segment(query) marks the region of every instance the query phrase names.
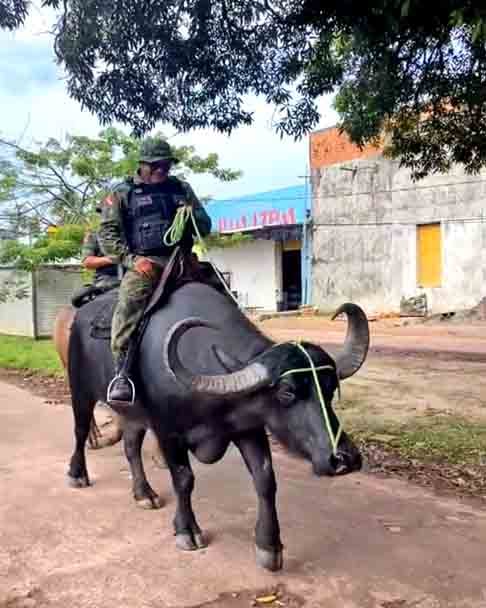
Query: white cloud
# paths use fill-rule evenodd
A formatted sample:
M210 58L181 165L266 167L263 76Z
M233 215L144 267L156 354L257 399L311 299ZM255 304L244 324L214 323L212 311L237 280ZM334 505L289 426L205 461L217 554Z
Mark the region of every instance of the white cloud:
M53 78L54 54L52 50L52 38L48 31L52 27L53 13L35 6L25 27L12 34L1 34L0 43L8 43L9 55L13 58L10 72L15 74L15 88L8 81L0 80L0 134L15 139L22 137L24 145L33 140L41 141L49 137L62 138L66 133L96 135L100 129L98 121L67 95L62 80ZM254 100L255 122L252 126L238 129L229 137L206 129L172 137L173 144L193 144L201 155L217 151L222 166L243 170L244 176L235 183L221 183L209 177L193 175L191 182L200 196L209 194L219 197L235 196L303 183L303 177L308 173L308 138L296 142L287 137L281 139L271 128L272 109L262 101ZM336 114L331 108L330 98L326 97L319 103L322 117L320 128L336 123ZM30 66L22 65L15 71L15 59L31 62ZM158 129L170 135L174 129L162 127ZM35 50L39 48L39 55L35 57Z

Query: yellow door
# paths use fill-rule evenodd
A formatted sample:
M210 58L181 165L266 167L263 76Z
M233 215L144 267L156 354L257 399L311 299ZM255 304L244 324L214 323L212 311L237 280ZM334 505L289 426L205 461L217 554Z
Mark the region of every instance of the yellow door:
M417 226L417 282L419 287L438 287L441 285L442 265L441 228L440 223L433 224L421 225Z

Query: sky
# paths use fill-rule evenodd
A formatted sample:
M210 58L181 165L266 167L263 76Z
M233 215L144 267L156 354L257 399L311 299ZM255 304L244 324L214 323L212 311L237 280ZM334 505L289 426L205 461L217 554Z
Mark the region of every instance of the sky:
M37 7L35 1L30 15L24 27L13 33L0 31L0 136L16 140L25 146L34 141L42 141L50 137L61 138L67 134L95 136L101 129L96 117L82 110L79 103L69 98L60 68L55 64L52 38L48 32L53 14ZM165 133L174 145L194 145L198 154L218 153L221 166L241 170L244 174L239 180L229 183L222 183L209 176L192 176L190 181L198 195L225 198L256 193L303 183L308 171L308 137L296 142L288 136L282 139L272 129L270 123L273 109L262 100L251 98L250 102L256 118L253 125L235 130L229 137L211 130L200 130L174 136L173 128L158 124L156 129ZM317 129L336 124L337 116L331 106L332 100L329 96L320 100L321 121Z

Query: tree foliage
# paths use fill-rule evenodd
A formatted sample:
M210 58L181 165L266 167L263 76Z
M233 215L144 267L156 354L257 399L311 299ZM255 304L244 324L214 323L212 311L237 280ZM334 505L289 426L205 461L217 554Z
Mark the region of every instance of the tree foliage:
M4 28L10 30L12 30L22 25L27 15L30 2L27 0L0 0L0 28Z
M96 207L113 185L134 174L138 164L140 140L113 128L107 128L96 138L81 136L67 136L65 143L52 139L32 149L26 149L13 142L0 139L0 217L8 231L17 238L4 241L0 254L0 263L14 263L21 269L32 269L44 263L57 262L75 257L79 254L84 234L87 228L95 226L97 220ZM209 174L222 181L230 181L239 178L239 171L220 167L217 154L212 153L204 157L197 154L192 146L173 147L173 151L179 161L173 173L182 178L188 177L192 174Z
M228 133L238 126L251 123L252 115L248 108L246 94L260 95L277 108L275 123L278 132L301 137L318 124L317 98L326 93L337 92L336 104L342 126L359 145L375 140L388 130L389 153L402 159L419 177L429 172L447 170L453 162L462 163L468 171L477 171L486 163L486 133L482 127L486 117L486 5L475 0L442 0L431 6L428 0L182 0L112 0L44 0L60 14L56 29L56 53L66 69L69 93L97 115L104 124L117 119L132 126L138 134L152 128L158 120L169 123L181 130L209 127Z

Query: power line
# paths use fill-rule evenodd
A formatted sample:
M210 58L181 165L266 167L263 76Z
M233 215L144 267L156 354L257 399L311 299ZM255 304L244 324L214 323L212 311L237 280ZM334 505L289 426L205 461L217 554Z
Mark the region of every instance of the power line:
M418 219L415 221L385 221L381 222L377 221L361 222L313 222L313 226L318 227L354 227L358 226L365 227L388 226L415 226L423 224L444 223L482 223L486 222L486 217L480 216L475 217L459 218L442 218Z
M447 187L451 187L482 183L486 183L486 177L484 178L472 179L460 181L444 182L420 186L416 185L391 189L374 189L362 191L351 192L347 191L335 192L331 194L311 194L312 200L324 200L334 198L381 194L392 194L401 192L420 191L434 188ZM212 199L208 202L208 206L229 203L233 205L243 205L246 203L251 203L266 204L270 202L297 201L306 200L309 198L305 194L296 196L273 197L263 198L259 197L242 199L238 198L230 199Z

